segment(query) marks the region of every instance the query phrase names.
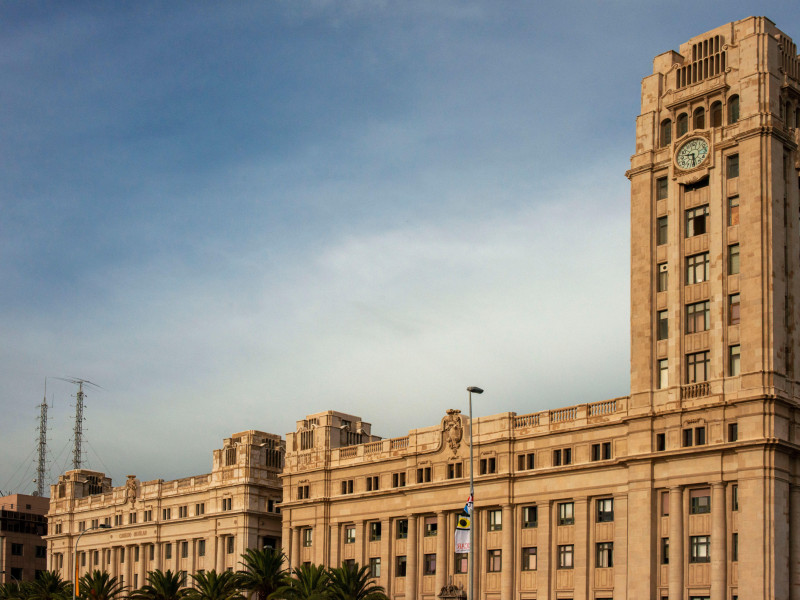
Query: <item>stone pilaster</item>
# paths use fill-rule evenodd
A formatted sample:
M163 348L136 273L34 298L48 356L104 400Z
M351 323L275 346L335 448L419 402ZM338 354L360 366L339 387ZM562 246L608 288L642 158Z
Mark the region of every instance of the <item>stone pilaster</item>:
M683 518L683 490L681 486L670 488L669 543L669 600L683 600L684 584L684 577L683 568L685 560L683 539L684 535Z

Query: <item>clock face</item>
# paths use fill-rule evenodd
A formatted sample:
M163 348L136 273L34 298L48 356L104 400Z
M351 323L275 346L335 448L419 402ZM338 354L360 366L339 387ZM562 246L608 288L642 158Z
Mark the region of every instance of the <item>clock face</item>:
M678 151L676 157L676 163L682 169L687 170L692 169L700 165L704 162L708 155L709 148L708 143L704 138L695 138L685 143Z

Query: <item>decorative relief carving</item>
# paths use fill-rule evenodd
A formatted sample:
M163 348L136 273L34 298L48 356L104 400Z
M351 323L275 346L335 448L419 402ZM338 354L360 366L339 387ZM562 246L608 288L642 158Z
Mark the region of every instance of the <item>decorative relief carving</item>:
M126 496L125 501L132 504L136 501L138 489L138 483L135 475L128 475L126 483Z
M444 439L454 455L456 455L463 437L463 430L462 419L460 415L461 411L456 409L447 409L447 415L443 420L442 424L444 435Z

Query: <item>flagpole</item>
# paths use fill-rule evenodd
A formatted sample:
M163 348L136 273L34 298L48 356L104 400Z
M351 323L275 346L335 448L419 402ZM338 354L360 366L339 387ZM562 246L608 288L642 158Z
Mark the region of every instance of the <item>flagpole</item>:
M470 458L470 497L472 504L470 509L469 534L469 541L468 570L469 574L468 585L468 600L474 600L474 512L475 501L474 494L474 467L473 444L473 428L472 405L472 393L483 394L483 389L472 386L467 388L469 395L469 418L470 434L469 438Z

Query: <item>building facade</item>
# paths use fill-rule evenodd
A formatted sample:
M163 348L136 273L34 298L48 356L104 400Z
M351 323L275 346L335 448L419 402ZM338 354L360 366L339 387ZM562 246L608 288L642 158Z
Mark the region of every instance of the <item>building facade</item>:
M158 569L190 574L208 570L236 570L246 548L280 547L280 514L281 488L278 476L283 465L284 445L278 435L251 430L235 434L224 440L223 448L214 451L212 473L170 481L157 480L142 482L130 475L125 485L115 488L103 473L81 469L66 472L51 489L47 539L49 568L58 571L66 580L74 580L76 543L78 576L94 570L104 570L122 579L124 584L135 589L145 584L147 572Z
M45 570L47 564L46 543L43 537L47 532L47 521L45 516L48 510L49 500L43 497L17 494L0 497L0 584L16 581L32 581L38 573Z
M797 350L800 332L800 159L800 65L795 44L768 19L754 16L709 31L654 59L652 74L643 79L635 149L627 175L631 182L631 387L630 396L524 415L506 413L474 420L475 480L475 591L480 600L647 598L677 600L800 599L800 488L798 454L800 447L800 354ZM454 527L468 492L470 422L452 409L437 423L395 439L378 439L358 417L330 411L308 416L287 436L283 512L283 546L294 566L307 562L335 565L350 560L369 565L392 599L430 600L442 593L458 596L468 587L466 555L454 554Z

